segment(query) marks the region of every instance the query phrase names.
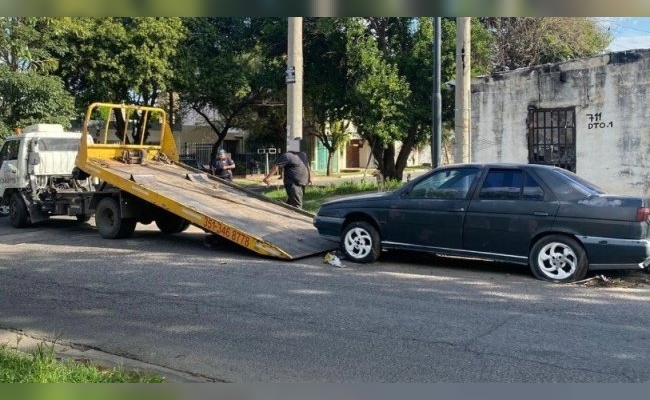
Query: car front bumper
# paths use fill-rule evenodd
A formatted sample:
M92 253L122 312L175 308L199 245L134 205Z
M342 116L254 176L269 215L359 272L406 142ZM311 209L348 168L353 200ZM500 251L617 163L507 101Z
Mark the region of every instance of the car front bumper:
M313 220L313 224L316 228L320 236L326 239L334 241L339 241L345 219L340 217L336 217L320 216L316 215Z

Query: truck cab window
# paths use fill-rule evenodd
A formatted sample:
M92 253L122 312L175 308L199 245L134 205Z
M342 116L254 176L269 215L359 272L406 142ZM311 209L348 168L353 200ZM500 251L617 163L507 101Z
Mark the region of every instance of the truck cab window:
M5 160L17 160L18 156L19 144L20 142L16 140L12 140L7 142L6 142L0 151L0 167Z

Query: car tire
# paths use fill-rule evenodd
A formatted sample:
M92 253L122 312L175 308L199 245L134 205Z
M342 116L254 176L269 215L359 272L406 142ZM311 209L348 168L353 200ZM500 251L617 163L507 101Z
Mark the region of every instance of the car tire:
M586 275L588 270L588 261L586 253L582 246L574 239L568 236L562 235L549 235L539 239L532 248L529 257L529 262L532 273L537 278L543 280L561 283L572 282L583 279Z
M359 263L369 263L377 260L381 252L381 246L379 234L372 224L362 221L357 221L349 224L345 227L341 239L340 247L347 260Z
M135 219L130 218L126 219L122 219L119 205L117 200L111 197L105 197L98 202L95 213L95 222L98 231L103 238L110 239L119 239L128 237L134 232L137 222Z
M15 228L25 228L31 226L30 218L27 209L27 207L22 197L19 193L15 192L10 196L9 207L9 217L11 225Z

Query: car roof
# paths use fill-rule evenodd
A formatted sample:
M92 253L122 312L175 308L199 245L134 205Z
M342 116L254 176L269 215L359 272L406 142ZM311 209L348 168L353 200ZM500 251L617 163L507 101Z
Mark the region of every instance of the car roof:
M511 163L503 162L479 163L465 163L451 164L443 166L440 168L456 167L460 167L465 166L481 168L519 168L542 169L557 169L558 167L552 165L540 164L519 163L509 162Z

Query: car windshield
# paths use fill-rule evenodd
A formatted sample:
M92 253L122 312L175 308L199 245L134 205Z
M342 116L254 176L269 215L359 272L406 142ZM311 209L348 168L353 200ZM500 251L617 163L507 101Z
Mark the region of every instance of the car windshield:
M587 196L591 196L603 194L606 194L606 191L580 177L574 173L565 169L557 168L552 171L564 182L570 186L575 190L580 192Z

